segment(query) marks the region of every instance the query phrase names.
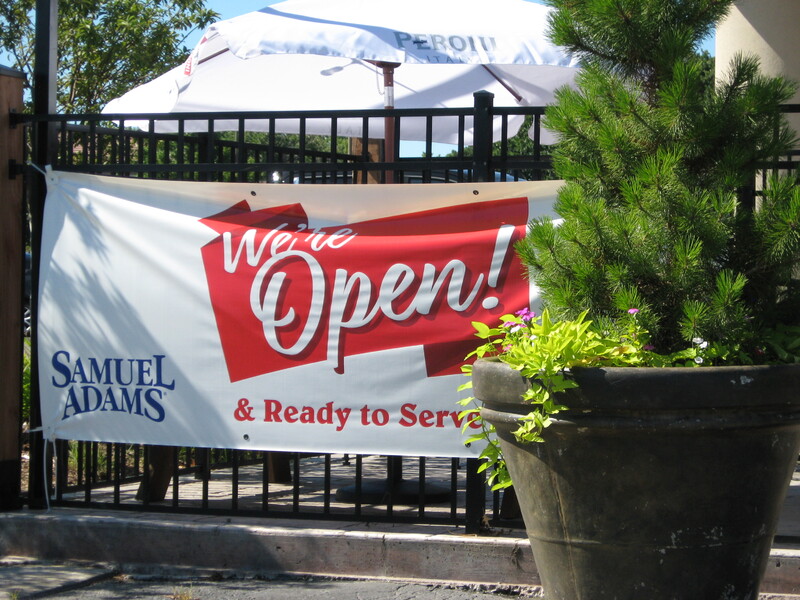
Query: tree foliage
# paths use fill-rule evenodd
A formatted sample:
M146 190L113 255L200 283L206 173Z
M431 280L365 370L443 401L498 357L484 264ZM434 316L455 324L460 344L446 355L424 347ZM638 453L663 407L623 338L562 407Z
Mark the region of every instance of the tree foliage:
M184 45L187 34L197 28L204 28L219 17L216 13L206 8L204 0L106 0L99 2L92 0L63 0L59 3L58 74L57 104L59 110L65 112L97 112L108 101L180 64L190 51ZM34 35L34 14L35 0L0 0L0 45L14 57L14 67L26 72L32 82Z
M562 89L545 116L545 125L560 136L553 158L557 175L565 181L555 208L564 221L558 226L546 219L536 222L518 249L555 316L573 318L588 308L592 319L612 321L623 310L636 307L659 352L670 352L699 337L730 346L741 360L757 360L766 347L765 336L776 327L800 324L800 294L792 274L800 259L800 191L795 173L776 179L762 194L756 211L747 192L763 164L789 150L795 140L779 108L794 94L794 83L760 74L757 59L741 56L732 61L725 79L710 87L703 57L696 54L696 46L734 0L548 0L557 9L550 28L554 41L581 55L584 66L576 89Z

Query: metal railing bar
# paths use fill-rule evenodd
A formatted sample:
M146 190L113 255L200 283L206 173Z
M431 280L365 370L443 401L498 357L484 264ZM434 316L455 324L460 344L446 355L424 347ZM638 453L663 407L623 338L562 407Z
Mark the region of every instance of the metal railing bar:
M363 473L363 458L360 454L356 456L355 490L354 493L354 512L355 516L360 517L362 513L362 495Z
M262 477L261 502L261 508L262 512L269 512L269 506L269 456L265 451L262 455L262 472L261 479Z
M246 162L245 134L246 136L245 127L245 123L244 119L240 119L238 124L237 137L237 149L236 160L239 162ZM246 174L243 172L239 172L239 182L246 182Z
M123 169L128 172L141 173L152 172L157 173L172 172L176 173L201 172L221 172L296 171L306 173L320 172L333 173L348 173L359 170L386 170L394 168L400 171L431 169L439 170L466 168L469 163L469 159L454 159L436 160L425 158L406 158L393 162L318 163L261 162L244 164L234 163L213 163L207 162L177 165L152 163L132 164L106 164L88 165L84 168L60 164L54 165L60 169L69 172L87 172L108 173ZM531 168L531 163L520 159L508 162L508 168ZM542 161L541 166L549 166L549 162Z
M455 520L457 518L458 508L457 498L458 484L458 473L460 460L456 458L451 458L450 481L450 492L451 496L450 513L451 518Z
M209 507L209 485L211 474L210 466L211 460L211 454L210 449L206 448L201 449L202 457L201 469L202 491L202 495L201 499L202 507L206 511Z
M231 482L231 506L232 510L236 511L238 507L239 495L239 451L235 449L230 451L231 453L232 464L231 469L232 469Z
M292 503L292 510L295 514L300 512L300 470L299 453L292 453L292 492L293 496Z
M210 161L212 157L216 156L214 141L214 120L209 118L207 132L205 135L205 158L206 162ZM203 170L202 173L206 176L204 180L209 181L213 181L213 178L207 173L213 173L213 170Z
M329 160L333 163L338 163L337 157L338 155L338 118L334 116L331 120L330 147L330 155Z
M395 483L400 477L403 472L397 473L395 468L399 465L402 470L402 457L389 456L386 458L387 462L387 488L385 500L386 500L386 512L387 516L392 517L394 513L394 501L396 489Z
M180 503L180 470L179 468L181 447L176 447L172 455L172 507L177 508ZM188 452L185 453L188 459Z
M176 159L178 164L184 163L185 159L185 124L182 120L179 124L179 127L177 135ZM184 179L184 173L178 173L180 179Z
M67 487L68 471L67 440L57 440L56 445L56 500L60 502Z
M331 510L331 454L325 454L324 459L324 484L323 488L324 490L323 511L326 515L330 514Z
M120 505L121 501L122 467L126 458L123 444L114 444L114 498L113 502L115 506Z
M247 121L314 119L329 119L372 118L376 119L384 117L425 117L430 114L436 117L461 116L471 116L474 112L473 107L453 107L449 108L412 108L332 110L256 111L228 111L166 112L154 113L150 112L128 113L66 113L43 115L23 113L18 118L19 123L32 123L46 121L90 121L112 123L124 120L128 122L153 120L170 122L183 120L191 122L212 121L237 121L241 118ZM494 114L530 114L543 113L545 108L524 106L504 107L495 106L493 110Z
M419 457L418 478L418 514L421 520L425 514L426 500L425 496L426 492L426 466L425 457Z

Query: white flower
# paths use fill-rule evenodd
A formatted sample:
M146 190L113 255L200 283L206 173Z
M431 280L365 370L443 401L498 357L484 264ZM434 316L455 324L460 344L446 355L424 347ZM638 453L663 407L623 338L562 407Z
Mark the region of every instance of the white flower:
M696 337L691 340L693 344L695 344L699 345L703 343L704 343L704 341L703 339L699 337Z
M701 356L698 356L694 358L694 362L699 365L700 363L701 365L704 361L704 360Z

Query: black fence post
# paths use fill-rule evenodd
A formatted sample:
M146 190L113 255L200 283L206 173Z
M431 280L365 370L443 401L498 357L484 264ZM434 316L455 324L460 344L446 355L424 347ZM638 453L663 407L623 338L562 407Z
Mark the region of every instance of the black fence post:
M740 205L745 212L746 216L750 217L754 213L756 205L756 181L753 181L739 188L738 193Z
M492 131L492 124L493 94L486 91L478 91L473 94L474 102L473 149L472 180L478 182L491 181Z
M58 0L36 0L36 31L34 77L32 94L35 116L56 113L57 36L58 32ZM31 172L29 201L32 225L32 267L31 332L31 377L30 428L41 428L41 415L38 376L38 287L43 215L46 193L46 182L41 174ZM46 470L48 482L44 480L42 467L47 458L43 435L38 431L30 435L30 470L28 503L30 508L41 509L46 507L49 492L50 468ZM33 146L33 163L41 168L54 163L55 137L56 131L53 124L46 120L37 122L34 129Z
M465 533L470 534L476 534L480 532L484 525L484 519L486 504L486 487L485 472L478 472L482 460L475 458L470 458L466 460L466 487L465 492L466 496L465 515Z

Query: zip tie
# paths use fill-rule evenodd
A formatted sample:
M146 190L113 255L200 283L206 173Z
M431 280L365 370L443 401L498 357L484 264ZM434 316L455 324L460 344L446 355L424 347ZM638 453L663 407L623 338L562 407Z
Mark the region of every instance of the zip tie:
M44 440L43 450L44 460L42 461L43 467L43 477L44 489L46 504L46 512L51 512L50 499L50 490L49 492L50 482L48 477L47 462L47 445L50 440ZM55 447L55 442L52 442L53 450L53 456L56 456Z
M41 167L37 165L31 161L28 161L26 164L30 167L31 167L37 171L42 175L46 177L48 176L48 173Z

